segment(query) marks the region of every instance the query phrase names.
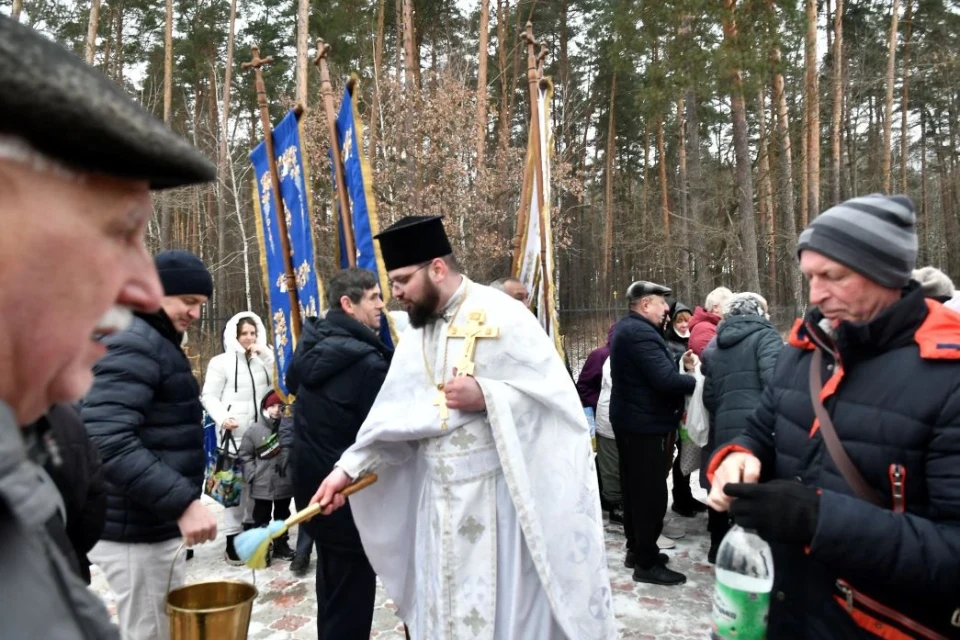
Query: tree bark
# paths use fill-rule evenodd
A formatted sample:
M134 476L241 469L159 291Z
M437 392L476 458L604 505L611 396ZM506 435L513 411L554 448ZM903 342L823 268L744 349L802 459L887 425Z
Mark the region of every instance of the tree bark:
M913 7L913 0L906 0L906 6L904 20L904 45L902 66L903 68L901 114L901 192L905 194L908 190L908 169L909 147L910 141L908 120L909 104L910 62L910 51L912 31Z
M685 98L686 105L685 112L687 124L686 131L686 137L687 149L686 153L688 180L688 210L690 214L692 233L694 237L698 236L701 229L703 214L703 181L701 161L701 144L699 134L698 100L694 89L688 89ZM693 298L699 300L705 295L708 285L706 279L706 271L700 268L696 253L691 252L691 269L695 276Z
M807 163L806 167L807 181L807 209L810 216L819 214L820 168L820 125L819 106L817 26L818 17L817 8L817 0L806 0L806 8L807 26L805 48L806 81L808 113L807 122ZM809 218L805 216L803 222L805 227Z
M759 148L758 170L760 195L759 200L761 207L761 219L766 218L766 226L761 222L761 229L767 233L767 255L768 277L767 292L771 299L777 299L777 254L776 231L776 213L774 207L771 170L769 158L769 142L767 134L766 117L766 101L765 92L761 89L758 96L759 136L758 144Z
M171 115L172 99L173 44L172 39L173 13L173 0L166 0L164 54L164 83L163 116L164 122L169 124Z
M833 103L831 145L831 159L833 206L841 201L842 166L841 147L843 108L844 99L843 92L843 36L842 32L843 0L836 0L836 5L834 18L833 65Z
M683 284L683 294L687 300L691 299L693 283L693 272L691 256L692 238L690 233L689 214L689 202L688 195L689 189L686 147L686 120L683 94L677 100L678 144L678 180L679 210L681 218L681 239L684 257L680 264L681 272L680 276Z
M10 17L15 21L19 21L19 17L22 10L23 0L13 0Z
M117 84L122 86L123 82L123 66L124 62L123 55L124 54L123 43L124 9L124 5L121 1L117 6L116 21L116 29L114 55L113 79Z
M296 70L296 90L297 102L306 107L308 103L308 72L309 54L308 50L309 44L309 0L298 0L297 21Z
M895 73L895 62L899 14L900 0L893 0L888 43L888 59L886 79L886 88L883 130L882 168L882 191L889 194L892 178L892 135L893 101Z
M740 237L743 254L743 281L747 290L756 292L760 291L758 260L756 222L753 205L753 188L752 169L749 154L749 142L741 72L737 65L731 61L728 73L730 82L731 110L740 215ZM723 0L723 22L724 46L734 52L738 47L738 33L735 17L735 0Z
M478 172L483 170L485 166L485 147L487 128L487 110L488 106L487 87L488 46L489 20L489 0L481 0L479 35L479 60L477 94L476 145L477 168Z
M398 85L400 85L404 70L403 59L403 52L405 47L404 34L404 12L403 8L406 0L395 0L396 43L395 58L396 70L396 80Z
M797 236L795 205L795 186L792 159L792 147L789 122L789 114L784 79L781 66L782 62L779 44L774 44L771 48L769 55L772 71L772 103L775 115L779 146L780 171L779 171L782 208L780 218L782 233L787 246L792 246ZM803 307L802 286L799 269L794 268L791 261L785 259L784 299L791 301L794 306L793 313L798 315ZM773 0L768 0L768 8L773 11Z
M403 0L403 33L405 77L404 90L408 101L405 110L405 145L408 169L408 179L411 190L413 211L419 210L419 188L417 176L417 158L419 151L419 144L415 138L413 122L418 86L414 67L418 64L414 49L416 40L414 29L412 0Z
M602 276L605 290L609 290L612 284L610 278L612 267L614 217L613 213L614 199L613 181L614 177L614 158L616 150L615 133L615 106L617 82L616 70L614 71L611 82L609 115L608 122L608 133L605 169L605 214L604 237L604 250Z
M658 115L656 137L657 145L659 177L661 196L661 208L662 220L665 236L665 265L673 265L673 248L669 202L669 194L667 178L664 131L663 117Z
M99 28L100 0L92 0L91 4L85 48L85 59L88 65L93 67L96 49L96 40ZM15 1L15 12L17 4Z
M501 151L505 151L509 144L509 101L508 97L510 88L507 71L508 65L507 36L508 0L497 0L497 52L498 68L501 92L498 114L497 131L498 145Z

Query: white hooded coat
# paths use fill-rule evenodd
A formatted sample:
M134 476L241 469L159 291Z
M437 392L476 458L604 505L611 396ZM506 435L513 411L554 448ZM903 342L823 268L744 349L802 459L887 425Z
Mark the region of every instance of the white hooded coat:
M238 427L233 435L239 445L246 428L259 419L259 408L263 397L273 389L274 357L272 350L267 344L266 330L260 318L252 312L241 312L231 318L224 329L223 338L225 353L216 356L209 362L201 397L203 406L219 428L228 417L236 420ZM254 355L248 360L245 355L245 351L237 339L237 325L243 317L251 318L257 326L257 344L267 349L259 355Z

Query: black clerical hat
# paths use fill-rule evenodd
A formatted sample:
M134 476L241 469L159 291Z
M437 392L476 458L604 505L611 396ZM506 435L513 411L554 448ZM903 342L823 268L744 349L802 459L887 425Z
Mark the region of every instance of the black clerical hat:
M442 223L442 216L409 216L400 220L376 236L379 242L385 266L388 271L429 261L453 253Z
M76 170L122 178L148 181L153 190L209 181L216 177L216 168L201 153L137 104L116 85L76 56L32 29L4 16L0 16L0 100L0 134L18 138L48 157Z

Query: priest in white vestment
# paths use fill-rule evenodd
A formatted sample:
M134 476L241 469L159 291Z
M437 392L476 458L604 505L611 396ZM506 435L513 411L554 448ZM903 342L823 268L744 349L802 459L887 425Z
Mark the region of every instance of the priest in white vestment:
M588 427L574 386L551 341L523 304L461 275L439 217L406 217L377 236L394 295L406 307L411 325L402 336L383 387L357 437L312 500L330 504L326 511L341 507L344 499L334 494L365 473L377 473L379 482L350 497L353 515L367 555L414 640L514 639L521 640L596 640L616 637L596 476Z

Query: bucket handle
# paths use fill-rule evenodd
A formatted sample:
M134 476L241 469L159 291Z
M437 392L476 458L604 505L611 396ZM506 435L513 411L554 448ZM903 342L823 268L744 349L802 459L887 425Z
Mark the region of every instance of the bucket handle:
M185 543L181 543L176 552L172 561L168 577L168 583L166 591L167 597L170 594L172 582L172 577L177 560L179 558L180 554L186 547ZM251 569L252 575L252 582L254 587L256 587L256 571Z

